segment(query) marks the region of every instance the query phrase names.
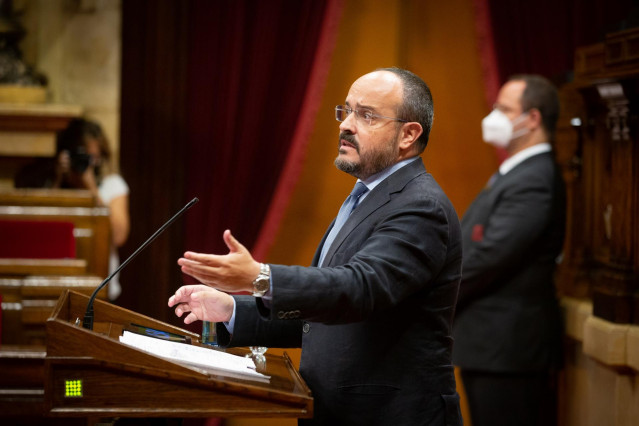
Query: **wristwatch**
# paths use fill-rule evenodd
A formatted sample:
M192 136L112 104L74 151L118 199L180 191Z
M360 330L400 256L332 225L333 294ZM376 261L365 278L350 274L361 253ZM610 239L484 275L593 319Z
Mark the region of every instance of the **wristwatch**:
M260 272L256 279L253 282L253 291L252 295L255 297L262 297L270 288L270 268L268 264L260 263Z

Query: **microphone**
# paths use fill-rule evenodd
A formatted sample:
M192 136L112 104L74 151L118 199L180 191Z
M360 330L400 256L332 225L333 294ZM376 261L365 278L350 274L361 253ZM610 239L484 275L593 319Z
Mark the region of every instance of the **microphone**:
M100 290L122 269L140 252L145 248L160 234L180 216L193 205L200 200L196 197L195 197L165 223L147 240L132 254L113 272L96 288L90 297L83 321L83 327L92 331L93 327L94 313L93 304L96 297Z

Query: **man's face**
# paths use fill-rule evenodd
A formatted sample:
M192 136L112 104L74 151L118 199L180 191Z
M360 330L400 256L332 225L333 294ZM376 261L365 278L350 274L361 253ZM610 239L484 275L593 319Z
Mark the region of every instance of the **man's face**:
M521 100L526 84L524 81L509 81L500 89L497 100L494 107L502 112L512 121L523 113L521 104Z
M358 178L364 179L398 162L399 151L398 142L403 123L383 118L375 118L371 125L362 117L365 112L388 117L396 117L397 107L402 103L402 81L394 74L387 71L378 71L363 76L353 83L346 99L345 105L359 112L359 116L353 111L340 125L339 154L335 160L335 164L337 168Z

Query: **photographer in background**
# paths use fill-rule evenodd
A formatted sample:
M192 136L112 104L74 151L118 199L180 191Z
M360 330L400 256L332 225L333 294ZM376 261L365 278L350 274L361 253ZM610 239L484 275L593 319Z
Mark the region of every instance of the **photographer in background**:
M16 188L72 188L89 190L96 198L99 204L108 207L111 225L112 244L109 265L109 274L119 266L117 248L125 243L128 237L130 228L129 205L129 187L121 176L113 171L110 148L103 131L97 123L84 119L73 119L67 128L58 134L56 157L53 161L49 159L38 161L23 168L17 175L14 183ZM109 285L109 299L113 301L118 297L121 291L118 276L114 276Z

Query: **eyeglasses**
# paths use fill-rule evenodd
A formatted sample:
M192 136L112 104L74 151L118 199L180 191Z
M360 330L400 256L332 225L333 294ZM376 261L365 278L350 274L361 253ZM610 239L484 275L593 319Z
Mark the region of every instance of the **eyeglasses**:
M345 121L348 116L354 111L356 118L365 122L370 126L376 125L376 119L379 118L402 122L408 122L407 120L375 114L367 110L361 110L353 109L347 106L343 105L339 105L335 107L335 116L337 121L341 122Z

